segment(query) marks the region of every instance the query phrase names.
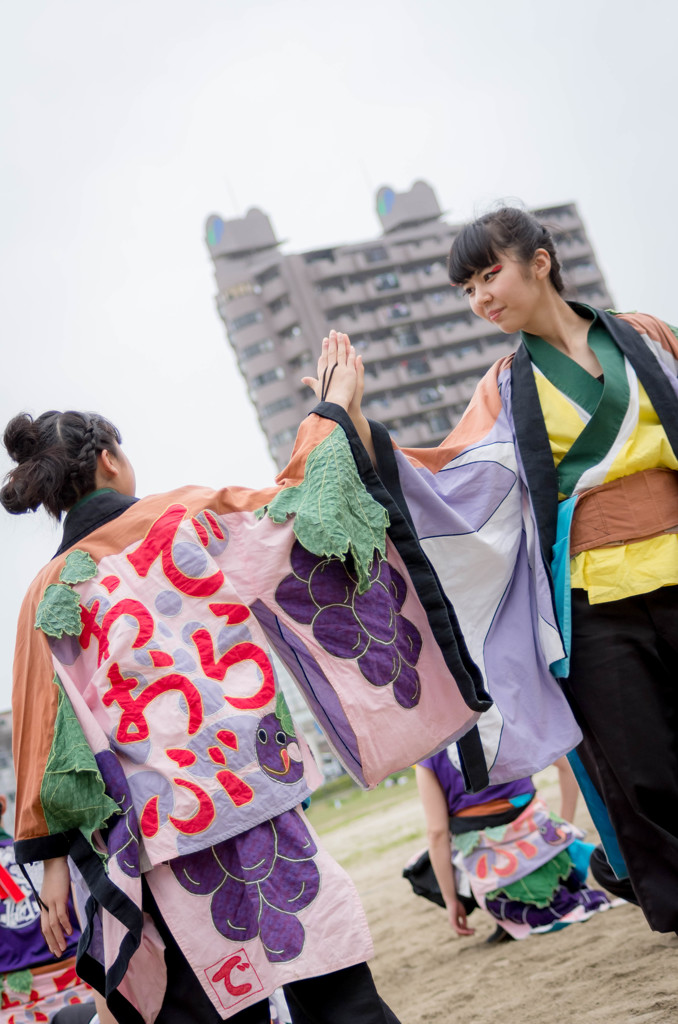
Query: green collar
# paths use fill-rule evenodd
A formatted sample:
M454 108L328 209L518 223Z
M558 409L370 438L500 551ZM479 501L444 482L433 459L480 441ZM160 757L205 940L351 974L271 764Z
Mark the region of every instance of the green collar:
M594 310L584 307L593 317L588 336L588 342L603 368L603 380L596 379L573 360L541 338L522 333L523 341L533 362L554 386L587 412L590 419L557 467L560 494L571 495L584 472L601 461L608 454L615 442L629 406L630 394L624 358Z

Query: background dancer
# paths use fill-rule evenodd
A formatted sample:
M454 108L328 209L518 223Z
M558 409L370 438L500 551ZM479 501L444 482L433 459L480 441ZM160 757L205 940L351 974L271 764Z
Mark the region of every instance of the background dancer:
M476 901L497 922L499 929L491 938L498 942L504 937L523 938L536 931L545 931L588 918L598 910L608 909L609 901L604 893L587 888L586 877L592 846L581 842L582 833L561 818L551 815L529 778L488 788L480 794L466 794L461 773L454 763L454 750L444 750L416 765L416 778L425 814L431 863L447 909L451 928L462 937L475 933L468 925L464 901L458 898L454 866L466 875Z

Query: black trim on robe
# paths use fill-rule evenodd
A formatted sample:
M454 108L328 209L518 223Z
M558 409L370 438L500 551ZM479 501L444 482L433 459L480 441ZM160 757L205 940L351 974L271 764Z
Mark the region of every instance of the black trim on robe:
M69 512L64 520L62 541L54 556L58 556L89 535L95 530L118 517L139 499L135 497L127 496L115 491L102 490L100 494L96 494L82 504L74 506Z
M442 590L437 576L423 550L411 525L411 516L398 481L397 466L390 441L388 446L389 456L384 441L385 429L370 422L371 429L377 426L377 443L380 456L379 474L375 469L348 414L337 404L324 402L317 405L311 412L337 422L346 433L360 476L369 493L387 510L390 520L388 535L405 563L436 640L447 665L467 706L475 711L487 711L493 703L484 686L482 675L470 656L453 607ZM464 777L469 791L477 792L487 787L490 781L478 731L475 725L459 742L464 764ZM393 495L382 480L381 469L398 494Z
M20 865L69 855L71 843L78 830L72 830L67 832L29 839L14 841L14 850L16 863Z
M110 881L101 859L92 848L82 833L78 832L69 851L85 882L90 893L85 909L86 919L78 945L76 971L81 978L106 997L107 1004L117 1020L132 1024L143 1024L143 1018L138 1012L117 990L126 972L131 959L141 943L143 924L142 909ZM93 938L93 922L99 906L118 919L127 930L115 961L106 972L98 960L91 956L88 951Z

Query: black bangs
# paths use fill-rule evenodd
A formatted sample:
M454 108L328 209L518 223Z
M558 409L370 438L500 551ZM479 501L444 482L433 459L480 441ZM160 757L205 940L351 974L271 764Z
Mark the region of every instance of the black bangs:
M492 230L492 225L481 221L476 221L463 228L453 242L448 259L448 270L450 281L457 286L467 280L474 274L497 262L498 257Z

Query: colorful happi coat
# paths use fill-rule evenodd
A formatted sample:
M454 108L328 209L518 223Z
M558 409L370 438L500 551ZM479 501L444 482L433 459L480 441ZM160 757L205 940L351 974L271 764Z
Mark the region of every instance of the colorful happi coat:
M361 452L351 455L340 408L325 404L302 426L293 460L276 487L260 492L189 487L137 501L97 491L68 516L95 515L89 528L68 535L67 547L37 576L22 606L15 663L14 709L17 857L21 862L69 854L83 899L84 927L78 958L79 974L103 992L118 1019L152 1022L162 1003L165 986L163 943L151 918L143 913L145 885L217 1011L226 1018L289 982L366 960L372 950L365 919L350 880L323 850L298 805L309 795L315 777L277 685L272 651L284 661L347 770L364 786L373 786L388 774L462 737L491 704L449 604L406 519ZM472 782L481 787L488 779L482 771Z
M604 383L599 385L587 412L583 399L576 403L585 423L575 451L557 471L542 408L543 383L524 343L514 355L501 359L486 373L458 426L437 449L395 449L382 426L372 425L379 473L413 525L422 546L456 612L469 651L494 702L461 745L461 766L468 775L485 765L494 784L532 774L576 746L582 736L553 674L566 675L569 620L569 520L560 523L555 585L551 569L558 532L559 497L572 496L606 480L647 467L648 461L631 460L628 454L641 421L646 425L648 405L665 438L656 450L665 452L667 467L678 457L678 343L672 330L656 318L641 314L612 315L595 311L612 341L603 354L606 381L624 380L622 403L610 403ZM602 458L587 459L592 434L600 432L601 420L607 433ZM594 313L584 306L584 316Z

